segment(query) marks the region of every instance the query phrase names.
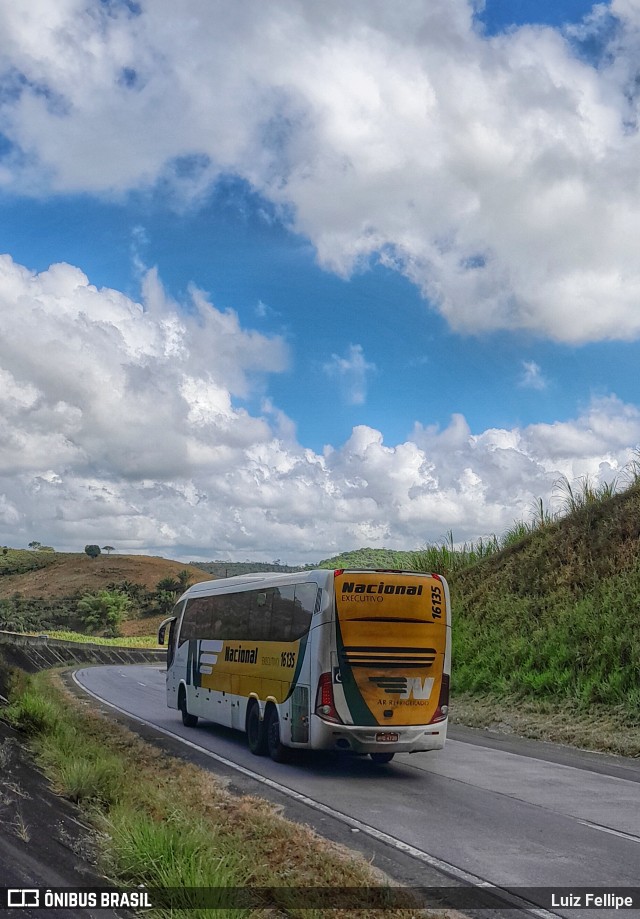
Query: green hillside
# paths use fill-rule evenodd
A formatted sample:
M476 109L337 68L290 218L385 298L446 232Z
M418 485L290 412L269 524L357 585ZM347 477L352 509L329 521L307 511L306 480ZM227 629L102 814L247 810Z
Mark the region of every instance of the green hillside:
M518 542L472 566L450 575L454 621L453 685L456 692L511 694L532 698L575 701L583 710L600 703L640 723L640 487L636 484L623 494L586 501L562 521L547 522Z
M317 566L321 568L368 568L391 569L414 569L415 552L409 551L397 551L386 549L362 548L357 550L349 551L333 557L320 561Z
M35 551L19 549L14 549L6 546L0 548L0 576L9 576L39 570L55 562L56 560L56 555L52 550L42 551Z

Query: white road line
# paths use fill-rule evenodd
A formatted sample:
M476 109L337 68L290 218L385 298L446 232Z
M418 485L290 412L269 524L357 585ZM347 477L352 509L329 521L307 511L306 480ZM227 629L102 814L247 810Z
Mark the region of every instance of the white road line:
M640 844L640 837L602 825L594 823L590 821L582 819L577 819L579 823L589 828L620 837L627 840Z
M420 861L467 884L477 887L494 890L505 895L506 904L516 906L541 919L557 919L557 914L534 905L473 874L431 855L416 847L346 814L251 770L195 743L180 735L152 723L105 700L81 684L77 678L78 671L73 671L72 677L77 686L84 692L103 704L169 737L173 738L222 764L239 772L317 811L339 820L343 823Z

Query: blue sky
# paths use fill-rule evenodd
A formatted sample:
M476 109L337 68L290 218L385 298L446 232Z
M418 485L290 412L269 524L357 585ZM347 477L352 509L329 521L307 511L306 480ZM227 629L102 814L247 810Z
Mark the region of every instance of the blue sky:
M461 0L407 4L401 17L382 3L351 2L313 11L284 0L270 5L187 2L179 12L163 0L136 5L65 0L53 10L20 3L0 13L0 136L1 345L0 350L0 543L22 546L33 538L66 550L96 542L187 559L219 557L311 561L364 544L414 548L453 532L460 541L500 531L528 513L538 496L552 504L558 476L620 477L640 440L638 379L640 282L634 240L639 221L634 85L640 15L630 0L602 4L487 1L483 8Z

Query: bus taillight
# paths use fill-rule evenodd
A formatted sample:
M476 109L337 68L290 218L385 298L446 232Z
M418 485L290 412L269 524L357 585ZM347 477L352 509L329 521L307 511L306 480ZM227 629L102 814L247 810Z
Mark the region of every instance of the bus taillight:
M332 676L330 672L321 673L318 683L316 699L315 713L324 720L336 723L343 723L335 707L333 692Z
M441 684L438 705L434 714L429 723L435 723L443 720L448 716L449 698L449 686L450 680L448 674L442 674Z

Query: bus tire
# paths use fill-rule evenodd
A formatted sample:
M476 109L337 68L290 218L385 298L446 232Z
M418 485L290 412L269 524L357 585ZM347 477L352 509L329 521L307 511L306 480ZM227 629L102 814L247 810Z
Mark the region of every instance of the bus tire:
M369 754L373 762L377 764L384 764L389 763L393 759L395 754L391 752L378 752L374 753Z
M198 723L198 716L193 715L188 712L186 696L186 692L183 686L181 686L179 691L178 706L181 712L183 725L187 727L196 727Z
M255 701L251 701L249 705L246 718L246 730L248 746L251 753L257 756L263 756L267 754L268 750L266 727L265 720L260 718L260 711L259 704Z
M278 713L276 707L271 705L268 710L266 717L266 735L268 752L273 761L279 763L287 763L291 758L291 750L283 745L280 740L280 730Z

